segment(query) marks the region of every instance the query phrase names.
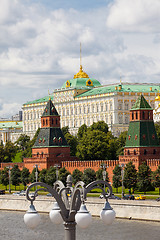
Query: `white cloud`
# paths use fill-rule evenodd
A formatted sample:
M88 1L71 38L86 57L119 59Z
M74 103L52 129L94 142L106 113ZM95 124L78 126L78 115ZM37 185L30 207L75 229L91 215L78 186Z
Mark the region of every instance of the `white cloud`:
M60 88L65 81L72 78L79 70L79 50L80 42L82 42L82 63L84 71L92 78L96 78L103 84L111 83L119 81L121 75L125 81L146 81L159 82L159 52L160 48L159 33L157 28L160 16L159 11L159 0L152 1L152 7L150 0L118 0L113 1L112 5L92 10L80 11L77 9L53 9L45 8L45 5L36 4L31 0L25 1L21 0L0 0L2 2L0 12L0 94L2 101L0 104L2 106L1 115L7 114L6 107L8 103L9 109L16 111L17 106L31 100L48 95L48 88L51 92L56 88ZM13 111L8 111L9 116Z
M19 104L15 102L10 103L10 102L3 103L3 101L4 100L0 99L0 118L4 118L9 117L15 115L15 113L19 113L17 112L21 110L21 104Z
M111 6L110 9L109 15L107 19L107 26L113 29L123 31L134 32L132 31L143 32L154 32L159 31L160 13L160 1L158 0L127 0L115 0Z

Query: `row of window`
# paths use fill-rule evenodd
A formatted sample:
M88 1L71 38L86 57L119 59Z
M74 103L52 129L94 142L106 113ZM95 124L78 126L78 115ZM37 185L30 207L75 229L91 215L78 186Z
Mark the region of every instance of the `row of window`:
M38 119L42 116L43 112L43 110L37 112L33 112L25 113L24 111L23 119L26 120Z
M36 124L24 125L24 132L31 131L36 131L39 127L40 129L40 123L38 124Z
M65 109L64 107L61 112L60 108L58 111L60 115L64 116L71 115L75 114L76 115L84 113L85 114L89 113L102 112L106 112L108 109L108 108L107 104L94 104L96 105L87 106L83 106L75 107L75 112L73 111L73 107L69 108L71 109L67 108ZM112 103L110 103L110 107L109 109L112 110Z
M142 119L151 119L151 112L149 111L143 111L142 114ZM136 111L137 112L132 112L132 120L137 119L138 119L138 112Z
M62 126L60 127L69 126L70 128L75 127L79 127L84 124L87 124L85 125L90 126L93 122L104 121L107 123L108 123L108 116L99 116L91 118L75 119L75 121L71 120L72 121L66 120L67 121L62 121ZM111 114L110 119L110 123L112 123L113 119Z
M143 154L146 155L147 155L147 151L148 150L144 149ZM133 155L137 155L137 153L135 149L134 149L133 153L135 154ZM153 149L153 152L151 153L156 154L156 149ZM128 149L127 154L130 155L130 150L129 151Z
M53 124L57 125L58 123L58 119L56 117L55 121L53 117L51 120L51 125L55 125ZM43 119L43 124L42 122L43 126L48 126L48 119Z

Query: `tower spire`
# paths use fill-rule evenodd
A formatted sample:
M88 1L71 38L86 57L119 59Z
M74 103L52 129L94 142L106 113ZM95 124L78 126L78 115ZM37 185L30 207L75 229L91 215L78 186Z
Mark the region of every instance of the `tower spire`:
M74 75L74 79L79 78L89 78L89 76L83 71L82 64L82 56L81 51L82 53L81 48L81 41L80 44L80 71L76 74Z
M80 68L82 65L82 61L81 48L81 41L80 43Z

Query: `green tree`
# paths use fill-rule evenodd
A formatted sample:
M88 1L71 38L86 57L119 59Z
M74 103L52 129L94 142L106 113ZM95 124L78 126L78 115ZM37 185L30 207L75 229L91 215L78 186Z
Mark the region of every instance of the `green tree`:
M82 180L82 176L83 174L80 170L76 169L75 168L72 174L73 184L76 184L77 182Z
M76 155L78 142L77 138L69 133L66 133L65 136L65 140L66 138L68 145L69 143L70 148L70 152L71 156L75 156Z
M26 187L29 182L29 178L30 174L29 169L28 169L24 167L22 171L21 172L21 181L24 186L24 190L26 190Z
M86 168L88 169L85 169L82 176L82 180L85 184L86 185L87 185L91 182L96 180L96 174L94 170L90 168Z
M121 180L122 179L121 176L121 167L117 164L114 169L113 172L113 180L112 178L113 183L112 184L115 189L116 187L116 191L118 194L118 188L122 185Z
M46 183L49 185L53 186L54 182L55 184L56 178L56 168L52 166L47 170L46 179Z
M19 146L20 150L24 151L25 150L28 148L28 145L30 141L30 137L24 134L21 134L17 141L16 142L17 146Z
M18 149L16 149L18 148L14 145L15 144L10 141L6 142L6 143L4 147L4 154L5 158L4 156L4 162L12 162L12 157L13 159L16 155Z
M18 165L15 164L11 170L11 179L12 185L14 185L15 186L15 190L16 190L16 186L18 186L20 185L21 181L21 172L19 168L18 169Z
M0 162L4 162L5 155L4 148L3 141L1 141L0 148Z
M9 172L8 168L5 167L1 172L0 179L1 184L3 184L6 188L7 191L7 186L9 183Z
M84 125L81 125L81 127L79 127L77 135L79 141L81 138L82 138L84 133L86 133L87 129L87 125L86 124L82 124Z
M46 183L46 179L47 169L42 169L39 174L39 181L42 182Z
M160 164L157 169L157 170L152 173L152 182L154 187L159 188L159 196L160 194Z
M77 147L77 157L81 159L82 160L95 160L108 159L109 151L108 145L108 141L107 134L99 130L94 130L88 129L87 132L84 133L80 141L79 139L79 144Z
M105 133L108 133L108 125L103 121L99 121L97 122L95 124L95 122L90 126L90 130L97 130L101 131Z
M23 157L24 157L28 158L26 157L32 157L32 148L36 140L40 130L40 128L38 128L32 140L29 141L27 145L26 149L24 149L23 154L22 153Z
M59 171L59 180L63 182L65 185L66 183L67 176L71 173L65 169L65 167L62 168L60 168Z
M135 190L137 183L137 171L135 167L132 162L128 162L130 163L126 164L126 166L124 170L124 184L125 188L126 188L130 189L130 193L132 188L133 188L133 192Z
M116 142L117 146L117 150L116 153L117 157L120 155L124 155L124 147L126 142L127 132L128 131L123 131L125 132L121 132L121 133L117 139Z
M112 160L118 159L117 158L117 153L116 155L117 149L116 138L112 136L114 135L110 134L112 133L110 132L107 133L108 141L108 150L107 159Z
M63 129L61 129L63 133L63 135L64 135L68 133L69 133L69 127L67 126L63 127L61 128Z
M151 174L152 174L151 170L148 165L147 166L145 162L141 164L138 169L137 182L137 184L139 191L143 191L145 195L146 191L154 190L153 189L151 182Z

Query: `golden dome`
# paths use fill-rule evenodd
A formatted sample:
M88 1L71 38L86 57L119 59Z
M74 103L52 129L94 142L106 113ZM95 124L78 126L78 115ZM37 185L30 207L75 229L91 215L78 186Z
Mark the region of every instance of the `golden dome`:
M158 95L155 99L155 101L160 101L160 96Z
M74 75L74 79L79 78L89 78L89 77L84 71L83 73L82 65L80 65L80 71L76 74Z

